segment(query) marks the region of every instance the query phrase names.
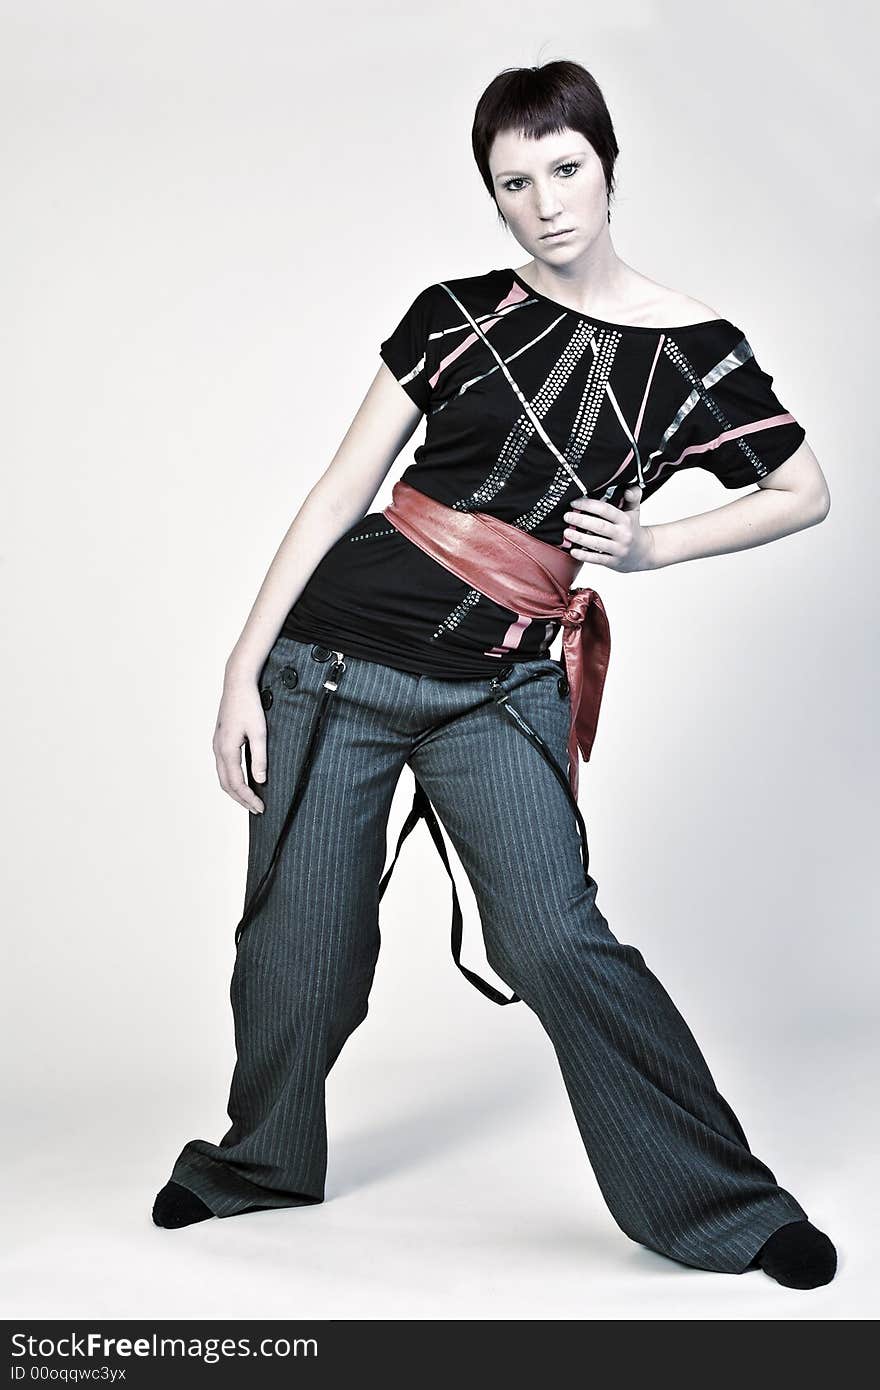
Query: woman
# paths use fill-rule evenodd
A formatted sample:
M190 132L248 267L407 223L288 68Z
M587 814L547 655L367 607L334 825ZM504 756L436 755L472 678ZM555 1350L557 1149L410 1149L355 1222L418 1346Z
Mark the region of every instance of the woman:
M382 364L337 453L289 528L228 663L214 742L220 785L252 813L245 906L231 988L238 1051L228 1107L232 1125L219 1144L190 1140L152 1210L160 1226L323 1200L327 1155L323 1084L345 1041L364 1018L379 947L378 919L389 805L404 764L416 777L416 799L400 840L423 814L445 860L435 809L462 860L477 899L489 964L515 992L505 997L459 962L461 918L453 883L453 952L465 976L498 1004L524 999L550 1035L591 1164L614 1219L630 1238L692 1267L735 1273L758 1267L788 1287L827 1284L837 1267L834 1245L753 1153L677 1008L636 949L617 940L598 906L576 794L578 754L589 757L609 651L607 617L596 593L568 587L581 562L632 572L759 545L819 522L830 509L827 485L799 424L779 403L741 330L707 306L647 279L617 257L608 231L617 143L601 90L575 62L502 72L480 98L472 131L475 161L504 222L532 259L521 267L437 282L420 291L381 348ZM655 527L641 524L640 503L683 467L706 467L728 488L757 487L716 511ZM366 510L423 413L427 434L382 513ZM561 628L564 662L548 654Z

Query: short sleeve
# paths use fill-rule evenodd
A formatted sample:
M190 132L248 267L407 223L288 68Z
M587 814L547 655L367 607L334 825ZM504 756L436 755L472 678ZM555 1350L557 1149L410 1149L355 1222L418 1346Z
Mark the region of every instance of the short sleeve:
M806 431L773 391L773 378L759 364L745 335L728 323L730 337L719 353L701 363L699 373L689 372L684 385L691 384L667 434L655 474L656 484L645 487L645 498L681 467L699 467L712 473L728 489L738 489L757 482L784 463L805 439Z
M418 407L426 413L430 402L430 380L431 363L430 337L432 325L432 310L434 303L434 286L429 286L421 291L406 310L394 330L380 345L380 356L399 383Z

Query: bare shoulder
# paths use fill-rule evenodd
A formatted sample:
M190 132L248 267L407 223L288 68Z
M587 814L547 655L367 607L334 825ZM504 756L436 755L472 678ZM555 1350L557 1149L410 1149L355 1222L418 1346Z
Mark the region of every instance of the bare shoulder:
M723 317L715 308L695 298L676 292L670 292L664 312L667 316L664 321L670 326L682 327L712 319L719 319Z
M719 319L723 317L715 308L696 298L652 280L648 277L637 274L632 283L634 316L638 316L639 321L651 326L683 327L713 319Z

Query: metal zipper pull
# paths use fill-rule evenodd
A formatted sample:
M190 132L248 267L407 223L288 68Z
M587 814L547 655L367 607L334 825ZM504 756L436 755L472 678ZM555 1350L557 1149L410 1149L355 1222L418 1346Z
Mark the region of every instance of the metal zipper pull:
M501 685L499 676L493 676L490 681L490 687L492 698L499 704L505 704L509 698L509 693Z
M342 673L346 668L346 664L344 658L344 654L340 651L333 650L332 654L336 659L334 664L323 683L324 689L335 691L338 687L338 680Z

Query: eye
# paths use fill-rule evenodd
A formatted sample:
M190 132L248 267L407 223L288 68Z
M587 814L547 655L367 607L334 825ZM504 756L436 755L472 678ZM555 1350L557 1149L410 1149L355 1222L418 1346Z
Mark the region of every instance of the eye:
M571 178L576 171L581 167L581 161L569 161L557 167L557 172L568 169L573 172L564 175L565 178ZM514 187L514 185L522 184L525 180L521 177L515 177L505 182L503 186L507 191L512 192L520 191L518 187Z

